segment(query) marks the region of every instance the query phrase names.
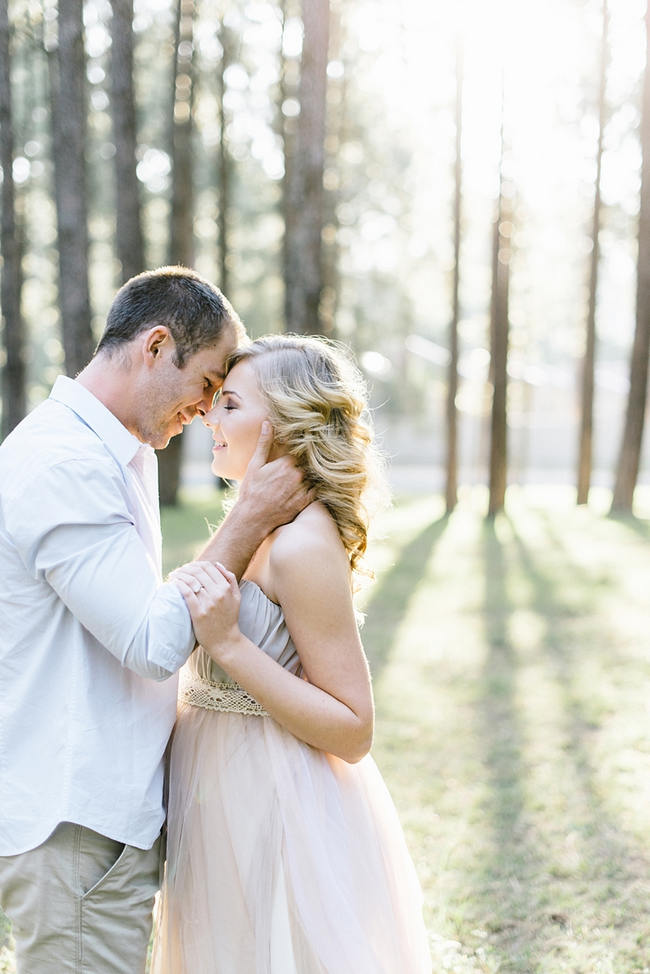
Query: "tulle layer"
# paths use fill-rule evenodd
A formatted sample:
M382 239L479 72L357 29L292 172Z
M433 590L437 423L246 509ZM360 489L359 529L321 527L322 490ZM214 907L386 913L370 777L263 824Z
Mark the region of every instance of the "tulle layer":
M209 711L185 705L181 710L173 740L169 810L167 875L160 903L151 974L429 974L431 966L422 916L421 892L392 801L371 756L353 766L301 743L270 718Z

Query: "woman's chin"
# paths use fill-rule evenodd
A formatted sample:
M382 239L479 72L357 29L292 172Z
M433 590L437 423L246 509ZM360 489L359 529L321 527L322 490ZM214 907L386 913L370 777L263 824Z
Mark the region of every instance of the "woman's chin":
M227 468L225 464L219 463L218 460L213 460L210 469L214 476L228 481L237 481L242 478L235 475L231 469Z

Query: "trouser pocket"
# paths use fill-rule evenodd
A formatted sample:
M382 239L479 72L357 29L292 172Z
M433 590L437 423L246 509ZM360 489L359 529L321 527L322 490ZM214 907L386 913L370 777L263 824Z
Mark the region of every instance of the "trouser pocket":
M127 847L122 843L82 826L75 826L75 836L74 840L76 881L81 897L85 897L99 888L118 867L126 852Z

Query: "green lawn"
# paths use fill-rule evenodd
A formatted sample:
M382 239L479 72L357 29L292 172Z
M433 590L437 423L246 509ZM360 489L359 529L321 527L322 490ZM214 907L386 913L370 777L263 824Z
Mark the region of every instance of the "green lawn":
M507 515L485 522L485 494L477 488L462 493L458 511L446 518L439 498L402 498L379 522L374 550L377 579L364 593L364 641L371 661L377 705L375 756L397 803L424 890L435 972L538 974L639 974L650 971L650 619L650 492L642 493L638 519L606 518L607 494L596 492L590 509L575 509L571 489L510 490ZM183 508L165 513L166 568L193 556L220 511L216 494L186 496Z
M574 508L572 491L550 490L509 492L508 515L486 523L484 494L477 491L464 493L458 511L446 519L439 502L419 498L398 504L387 520L388 535L380 550L381 572L369 595L365 641L374 674L378 724L375 753L399 807L423 885L436 971L565 974L634 974L650 970L650 619L650 521L612 520L601 515L607 498L596 493L594 511Z

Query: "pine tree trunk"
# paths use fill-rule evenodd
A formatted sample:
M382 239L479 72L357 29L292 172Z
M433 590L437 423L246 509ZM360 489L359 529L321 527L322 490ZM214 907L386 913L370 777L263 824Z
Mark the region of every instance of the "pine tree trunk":
M582 368L581 395L581 418L579 440L577 491L577 504L586 504L588 500L592 471L594 390L596 336L596 309L599 263L599 242L601 199L601 177L606 105L605 104L607 69L607 50L608 16L607 0L603 0L603 19L601 41L601 59L598 107L599 119L592 231L592 245L590 269L589 292L584 354Z
M505 262L498 262L496 279L497 297L496 304L497 308L493 332L493 342L491 354L493 365L493 390L490 431L489 506L488 515L493 516L504 508L507 482L507 367L509 322L508 311L509 268Z
M642 163L638 241L637 289L636 302L636 321L630 366L630 385L622 440L611 508L612 513L631 513L635 489L639 471L647 397L648 371L648 360L650 352L650 3L646 11L646 64L644 77L641 128Z
M224 101L226 85L224 75L232 60L233 40L229 29L222 21L219 34L222 51L222 58L217 81L219 122L218 171L218 189L219 193L217 219L220 281L219 286L227 298L230 293L230 233L229 216L231 207L232 183L232 174L233 168L226 135L227 118Z
M66 372L73 376L83 369L93 354L94 344L90 324L90 304L88 278L88 241L85 161L86 122L85 105L85 60L83 34L83 0L60 0L58 7L58 42L56 50L49 60L51 85L55 183L59 260L59 293Z
M329 0L303 0L303 44L299 90L300 114L297 122L295 159L288 170L287 197L288 220L286 225L285 272L286 301L285 305L288 330L303 333L322 333L324 329L319 309L323 280L322 262L323 190L329 26Z
M502 130L499 182L499 192L493 239L493 263L491 321L490 325L491 341L491 369L493 389L490 423L489 499L488 516L492 517L504 508L507 482L507 372L509 317L509 276L511 231L509 197L504 191L504 139Z
M177 10L177 34L173 108L171 127L172 189L172 205L170 235L169 262L192 266L194 261L193 211L194 197L192 154L194 74L193 57L193 31L194 3L190 0L179 0Z
M178 0L175 36L175 56L173 74L173 87L172 112L170 122L170 152L172 160L172 202L170 222L169 263L192 266L194 258L193 215L193 169L192 165L193 99L193 30L194 5L192 0ZM183 433L171 439L167 447L158 453L160 502L164 505L173 506L177 505L183 454Z
M289 71L288 61L284 51L284 40L288 14L287 7L287 0L280 0L279 7L282 20L282 30L279 57L279 80L278 89L277 126L282 142L284 167L281 202L284 231L282 247L282 268L284 283L284 318L285 330L290 330L288 325L293 293L299 283L294 278L294 263L291 256L295 231L295 224L292 200L300 194L293 187L295 168L295 119L288 117L284 111L284 106L290 94Z
M462 157L461 153L462 133L462 109L463 63L461 42L458 38L456 56L456 96L455 119L456 123L455 166L454 223L454 261L452 295L452 316L449 332L449 351L450 355L448 371L446 413L447 438L446 477L445 494L446 509L449 514L456 507L458 482L457 441L458 412L456 405L458 386L458 343L461 219L462 189Z
M135 101L133 78L133 0L111 0L113 14L111 28L111 101L115 150L116 204L116 235L117 253L121 266L121 283L144 270L146 266L144 252L139 186L136 171L136 153L137 143Z
M2 219L0 231L0 251L2 262L0 293L6 359L2 371L2 416L1 437L3 438L19 423L26 413L26 381L24 325L21 310L22 273L21 269L22 235L17 229L15 187L12 170L14 157L14 144L11 77L10 33L7 0L0 0L0 164L3 172L2 193Z

